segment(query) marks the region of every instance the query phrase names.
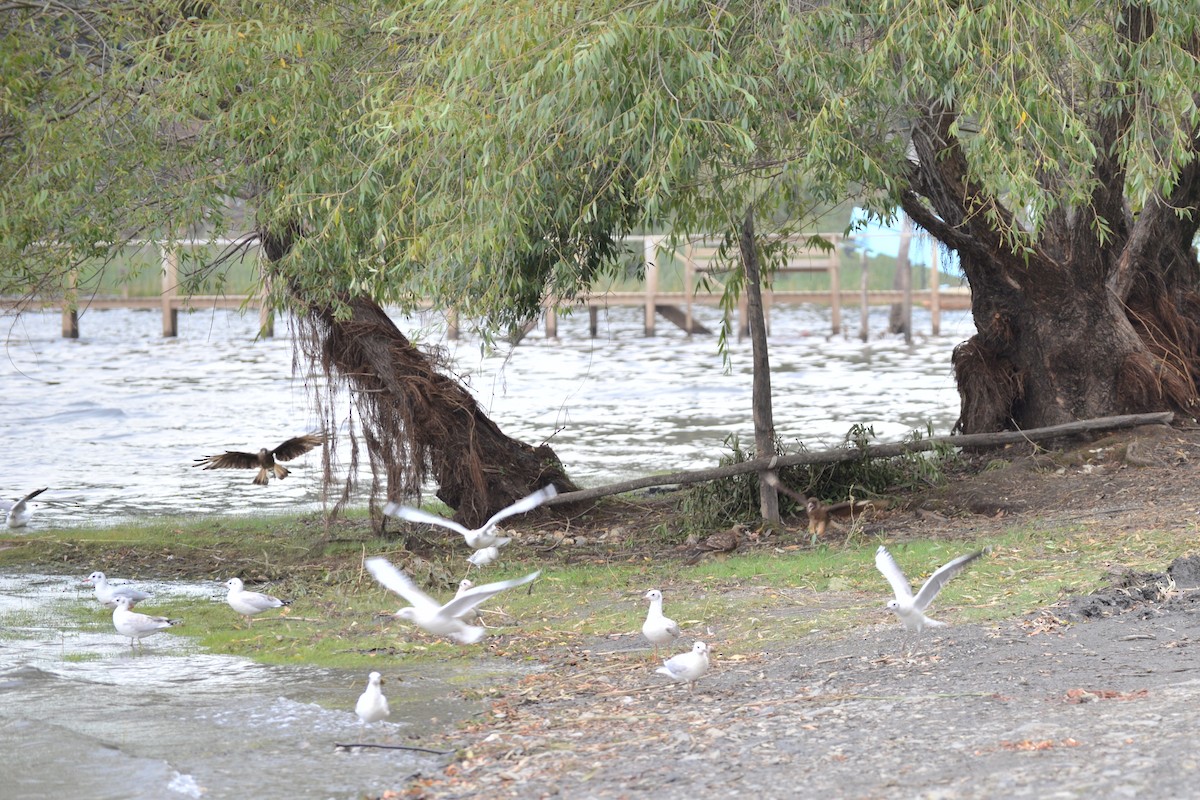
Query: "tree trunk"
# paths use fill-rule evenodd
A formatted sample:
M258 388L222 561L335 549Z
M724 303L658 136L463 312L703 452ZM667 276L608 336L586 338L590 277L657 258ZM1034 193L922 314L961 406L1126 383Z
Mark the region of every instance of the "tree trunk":
M748 208L741 228L739 241L740 255L746 279L747 314L752 348L752 416L755 432L756 451L758 458L767 458L776 454L770 374L766 329L761 292L761 272L758 253L755 242L753 210ZM767 481L768 472L760 472L759 477L761 518L772 523L779 523L780 515L777 490Z
M1098 185L1093 210L1058 210L1047 219L1039 236L1013 253L1012 239L1000 230L1022 228L1015 214L972 182L965 156L951 132L955 114L933 103L912 130L917 157L901 204L912 219L957 253L971 288L976 335L956 348L952 359L961 399L961 413L955 430L966 433L1041 427L1094 417L1171 410L1195 417L1200 399L1200 296L1196 293L1198 266L1191 244L1200 214L1176 214L1174 209L1194 206L1200 184L1200 167L1195 162L1183 169L1175 193L1164 201L1152 201L1134 219L1124 207L1118 166L1104 161L1109 148L1098 147ZM1097 213L1102 214L1111 231L1104 242L1095 236Z
M455 518L468 527L476 527L502 508L550 482L563 492L576 490L552 449L545 445L534 447L507 437L458 382L439 372L430 356L414 346L376 303L366 297L349 299L349 318L338 318L330 308L311 304L294 292L292 298L300 308L301 345L311 360L330 378L336 375L349 384L375 479L372 489L373 500L381 471L386 479L386 498L397 500L419 494L428 476L438 483L437 497L456 510ZM291 237L262 237L268 262L278 261L291 248ZM347 499L350 477L341 499ZM327 468L326 482L333 480Z

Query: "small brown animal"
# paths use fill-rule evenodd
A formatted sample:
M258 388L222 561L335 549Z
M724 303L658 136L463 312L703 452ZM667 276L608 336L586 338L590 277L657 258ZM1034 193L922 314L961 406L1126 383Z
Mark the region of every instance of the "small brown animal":
M277 479L283 480L290 472L276 461L292 460L325 443L326 439L325 434L308 434L302 436L290 438L272 450L260 449L257 454L235 451L227 451L223 454L196 459L194 466L199 466L206 470L227 468L244 469L258 468L259 472L252 483L259 485L268 485L269 475L273 471Z
M696 545L696 549L693 553L684 563L689 565L697 563L707 553L727 553L735 551L741 542L740 535L744 527L740 523L727 530L712 534Z

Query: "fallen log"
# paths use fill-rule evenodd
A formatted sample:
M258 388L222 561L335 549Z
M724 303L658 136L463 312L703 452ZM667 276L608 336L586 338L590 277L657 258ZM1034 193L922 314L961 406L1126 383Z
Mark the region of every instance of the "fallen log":
M656 475L560 494L544 503L549 506L577 503L654 486L692 484L785 467L839 463L864 458L889 458L909 453L926 451L945 446L964 448L997 447L1020 442L1036 442L1088 433L1108 431L1154 424L1169 424L1175 415L1170 411L1098 418L1027 430L935 437L911 441L869 446L865 448L841 447L821 451L760 458L708 469Z

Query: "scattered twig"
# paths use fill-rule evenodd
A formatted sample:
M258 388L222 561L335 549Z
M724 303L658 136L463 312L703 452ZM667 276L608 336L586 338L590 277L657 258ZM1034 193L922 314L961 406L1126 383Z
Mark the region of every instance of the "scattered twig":
M451 755L456 751L452 750L441 750L418 746L391 744L367 743L340 743L334 742L334 748L367 748L400 750L426 753L438 755Z

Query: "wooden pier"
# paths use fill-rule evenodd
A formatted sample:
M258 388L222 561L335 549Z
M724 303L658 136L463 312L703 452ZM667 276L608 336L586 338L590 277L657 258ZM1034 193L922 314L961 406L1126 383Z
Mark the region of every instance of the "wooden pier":
M671 249L665 234L627 237L626 241L634 252L640 250L646 266L642 290L594 292L573 301L588 308L590 336L598 335L598 311L612 307L641 307L644 311L644 335L654 337L659 316L691 335L709 335L713 332L695 319L695 307L719 307L730 271L717 263L718 246L711 240L699 239ZM860 266L861 284L857 290L843 289L839 236L828 234L821 236L832 244L831 249L794 247L787 261L773 272L773 280L789 273L827 273L830 287L827 291L776 291L771 284L762 288L763 304L768 326L772 305L810 303L831 307L831 335L842 334L842 309L856 306L861 310L859 337L867 340L867 307L901 304L911 332L911 306L922 305L930 310L932 336L940 333L940 311L970 309L969 291L938 287L937 249L932 250L928 290L906 290L868 290L865 254ZM158 244L161 261L162 291L157 297L79 297L74 285L69 284L62 298L0 299L0 309L61 308L63 338L79 338L79 309L158 309L162 315L162 336L177 337L179 309L238 309L256 306L260 312L260 336L273 336L273 314L262 296L180 294L178 251ZM682 291L660 292L660 264L672 259L682 261ZM547 339L558 337L556 304L546 303L542 317ZM739 298L737 328L739 337L748 331L745 292ZM448 315L448 338L457 339L459 323L455 314ZM182 246L234 244L233 240L181 242Z

